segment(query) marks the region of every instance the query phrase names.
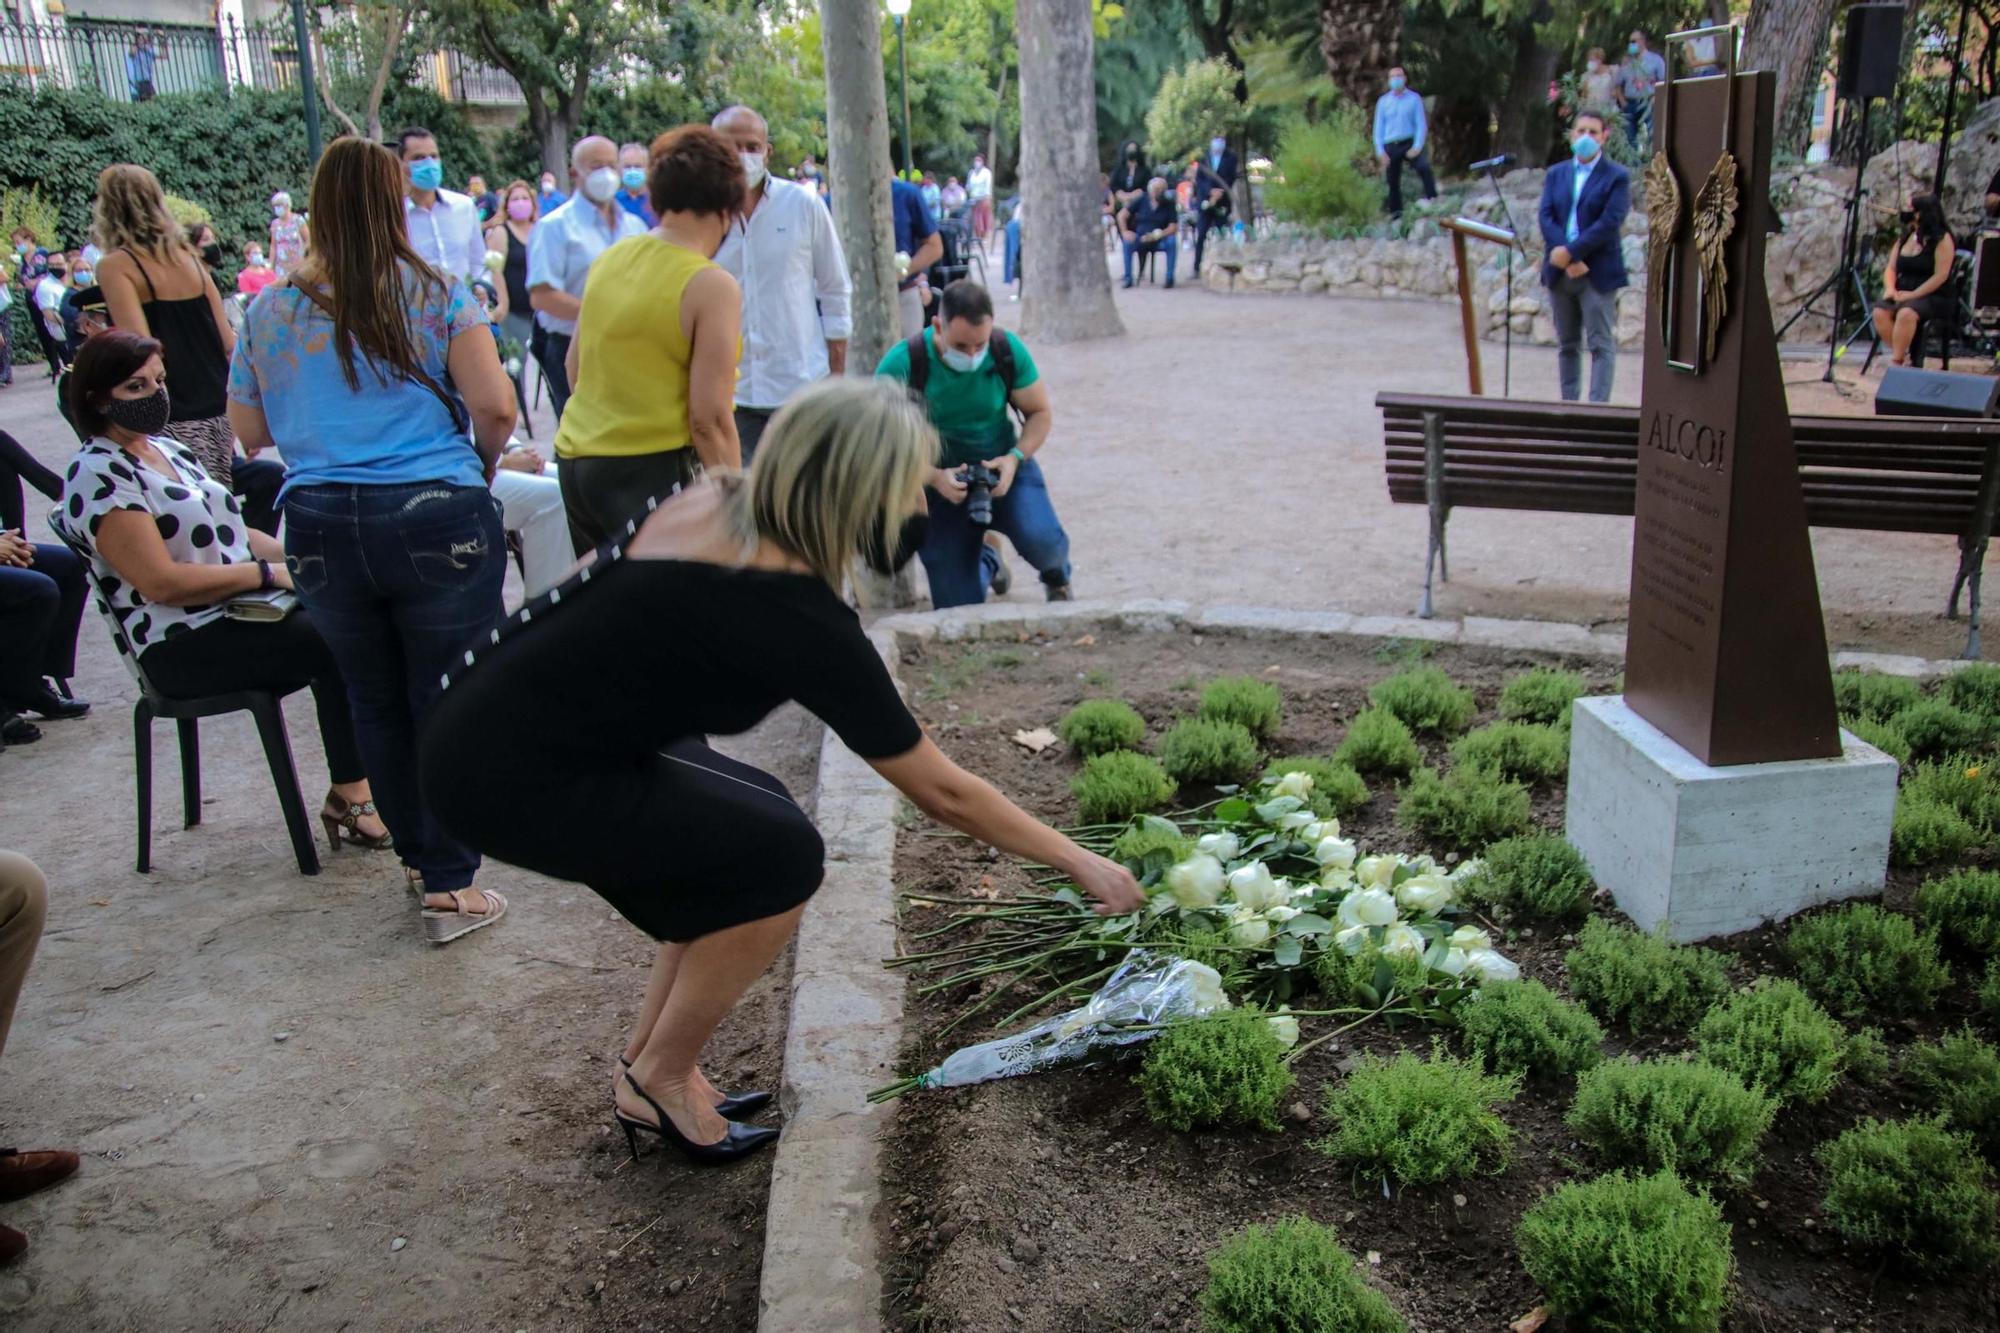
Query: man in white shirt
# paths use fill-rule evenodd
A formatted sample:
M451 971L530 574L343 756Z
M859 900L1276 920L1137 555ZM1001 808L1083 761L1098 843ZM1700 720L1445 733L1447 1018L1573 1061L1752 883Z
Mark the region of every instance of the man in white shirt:
M476 206L470 196L441 188L442 165L435 136L427 129L411 126L397 136L406 176L406 221L409 239L415 251L439 272L470 282L484 273L486 247Z
M847 341L851 331L850 279L831 216L812 188L770 175L766 167L769 147L766 121L749 107L733 106L716 117L712 128L738 148L750 186L743 217L731 228L714 260L735 278L743 290L743 350L736 391L735 422L746 468L770 416L800 387L845 369Z
M616 197L620 183L617 145L600 135L579 140L570 154L573 191L566 201L542 217L529 239L526 281L538 328L543 332L538 356L558 421L572 391L564 364L573 338L590 267L604 250L618 241L647 232L644 222L618 205Z
M993 175L981 154L976 154L966 183L968 199L970 203L970 219L975 237L983 247L992 233L993 225Z

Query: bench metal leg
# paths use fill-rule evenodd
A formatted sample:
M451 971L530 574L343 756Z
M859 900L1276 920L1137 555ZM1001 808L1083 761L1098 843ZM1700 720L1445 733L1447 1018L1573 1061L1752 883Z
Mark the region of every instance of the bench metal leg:
M1979 624L1981 581L1996 512L2000 507L2000 441L1986 445L1981 481L1970 530L1960 538L1961 558L1946 611L1947 619L1957 619L1959 591L1963 587L1969 587L1970 621L1967 645L1963 657L1976 660L1980 655Z
M193 828L201 822L200 740L197 719L185 718L177 721L181 764L184 817L184 827Z
M152 777L151 731L152 713L146 701L142 698L133 709L137 831L137 872L143 874L150 871L150 844L152 809L151 781Z
M1962 655L1965 660L1977 660L1980 656L1980 622L1982 562L1975 566L1969 575L1969 629L1967 645Z
M1428 410L1424 415L1426 501L1429 518L1429 528L1423 591L1418 614L1420 618L1428 619L1434 616L1433 573L1435 569L1438 582L1449 582L1445 535L1449 511L1445 496L1443 476L1444 450L1441 414Z

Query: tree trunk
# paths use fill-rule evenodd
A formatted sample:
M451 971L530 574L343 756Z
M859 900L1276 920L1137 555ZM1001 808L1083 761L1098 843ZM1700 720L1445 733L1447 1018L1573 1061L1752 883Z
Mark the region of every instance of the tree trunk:
M1834 15L1839 0L1752 0L1740 67L1772 70L1776 72L1774 151L1803 154L1810 136L1812 102L1828 59Z
M1386 87L1387 69L1400 62L1399 47L1404 7L1402 0L1319 0L1320 50L1330 79L1350 103L1369 113Z
M1498 109L1495 151L1513 155L1523 166L1540 167L1549 163L1553 119L1546 92L1557 71L1558 52L1540 42L1536 29L1550 17L1551 6L1543 0L1528 21L1521 24L1510 82Z
M868 376L899 338L890 183L893 174L879 17L875 0L823 0L821 11L832 209L851 277L853 328L848 347L847 374Z
M390 76L394 69L401 43L408 30L414 7L414 0L398 0L384 16L383 46L370 89L366 106L367 134L370 142L383 142L381 109Z
M1091 0L1017 0L1022 122L1020 173L1024 205L1022 236L1023 284L1021 322L1024 331L1056 341L1120 335L1125 331L1113 301L1098 215L1098 173Z

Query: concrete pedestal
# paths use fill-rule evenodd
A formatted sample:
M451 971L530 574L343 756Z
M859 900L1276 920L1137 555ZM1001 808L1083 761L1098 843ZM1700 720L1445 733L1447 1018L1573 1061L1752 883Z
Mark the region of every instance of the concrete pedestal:
M1685 941L1726 935L1778 920L1819 904L1878 892L1884 883L1898 769L1895 760L1844 731L1842 757L1710 768L1628 707L1622 697L1593 697L1575 704L1566 815L1566 835L1587 860L1597 881L1641 928L1651 930L1664 922L1670 938Z

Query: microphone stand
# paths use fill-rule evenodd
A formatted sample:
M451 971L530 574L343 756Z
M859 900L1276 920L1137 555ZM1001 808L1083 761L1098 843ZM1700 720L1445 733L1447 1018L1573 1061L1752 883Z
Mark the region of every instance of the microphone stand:
M1506 291L1506 312L1503 324L1503 397L1511 397L1511 339L1514 291L1515 251L1520 234L1514 224L1509 206L1497 180L1496 167L1488 165L1484 171L1499 203L1509 232L1514 234L1516 243L1510 244L1507 254L1505 287Z

